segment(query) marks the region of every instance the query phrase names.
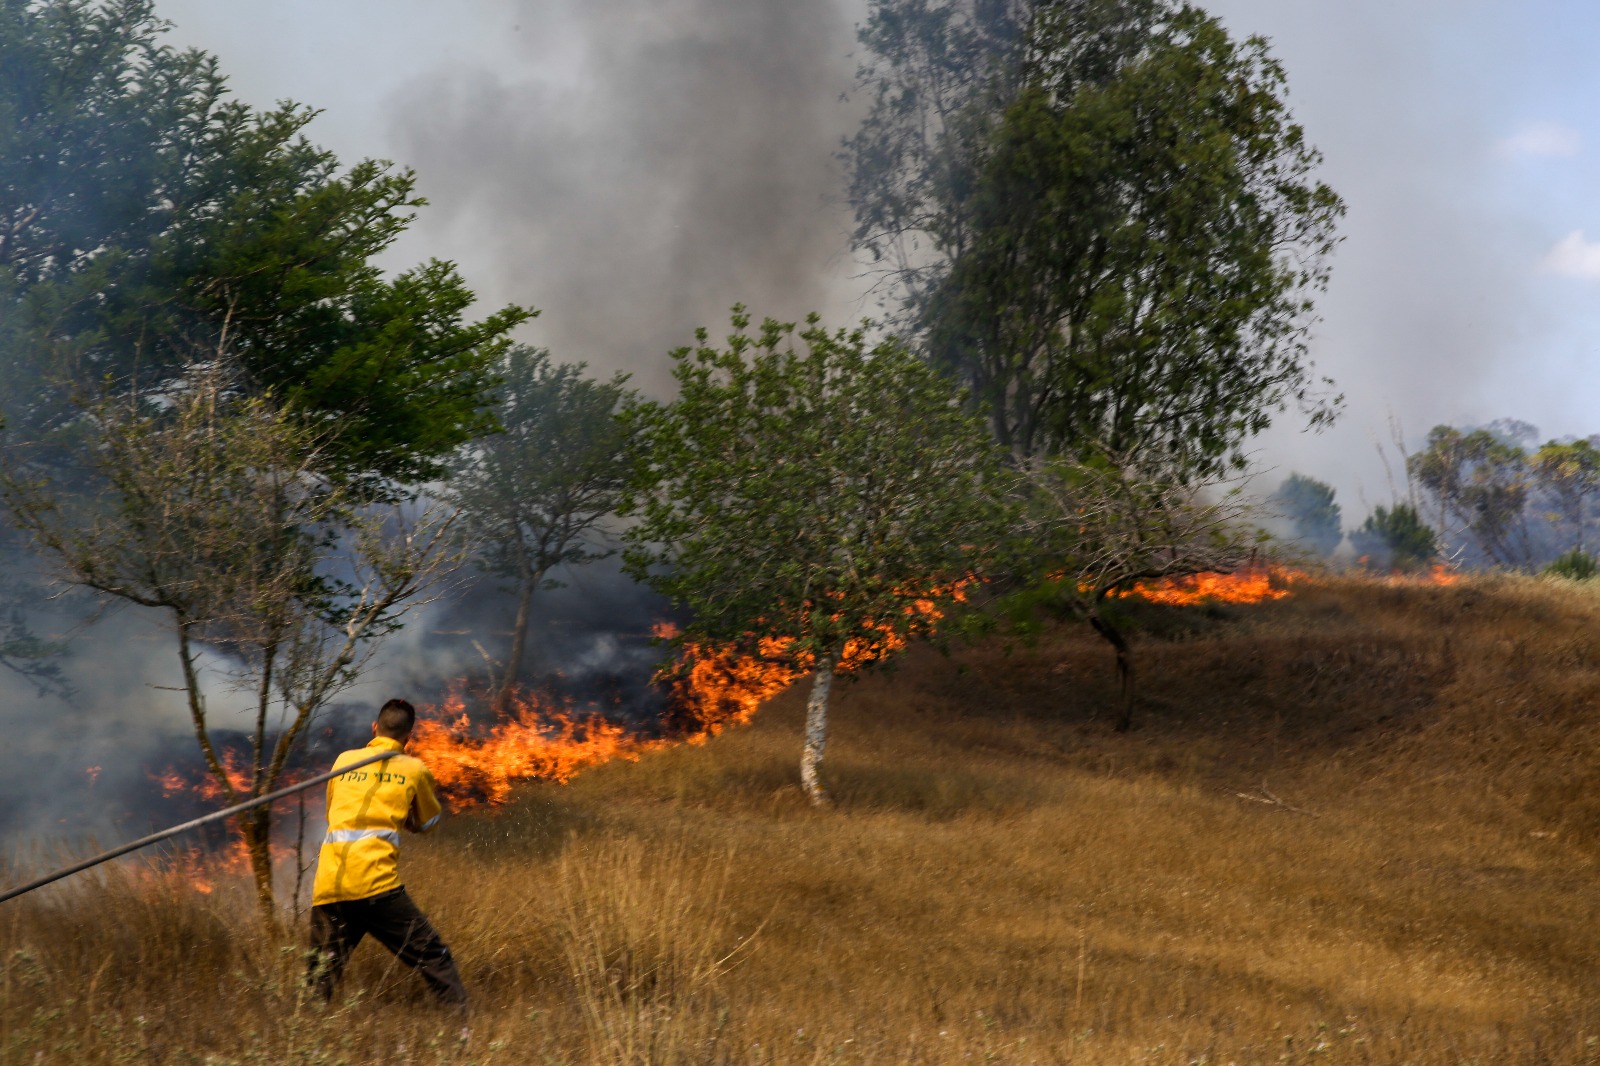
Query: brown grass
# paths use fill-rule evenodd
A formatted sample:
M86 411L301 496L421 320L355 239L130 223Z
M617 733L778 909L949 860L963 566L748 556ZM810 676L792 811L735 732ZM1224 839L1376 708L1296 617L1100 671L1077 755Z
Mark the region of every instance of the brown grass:
M898 672L840 688L826 771L838 808L815 813L797 790L801 692L780 697L750 728L527 793L506 812L461 818L406 848L407 884L453 945L476 1001L469 1027L427 1005L420 983L375 946L362 947L332 1010L304 1000L297 944L274 944L256 928L248 894L204 896L123 875L71 884L0 906L0 1062L351 1063L1600 1063L1600 896L1594 885L1600 848L1600 589L1506 578L1442 588L1390 588L1335 580L1252 609L1138 612L1141 702L1131 735L1109 729L1115 686L1109 649L1076 627L1051 631L1034 644L915 652Z

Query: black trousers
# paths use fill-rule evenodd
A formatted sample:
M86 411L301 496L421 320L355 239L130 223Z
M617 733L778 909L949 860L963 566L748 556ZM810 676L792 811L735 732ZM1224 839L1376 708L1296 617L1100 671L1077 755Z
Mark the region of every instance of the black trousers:
M402 887L374 897L314 906L311 911L311 952L309 982L325 998L330 998L349 957L365 935L370 934L403 963L420 973L429 988L442 1003L465 1006L468 997L450 952L435 929Z

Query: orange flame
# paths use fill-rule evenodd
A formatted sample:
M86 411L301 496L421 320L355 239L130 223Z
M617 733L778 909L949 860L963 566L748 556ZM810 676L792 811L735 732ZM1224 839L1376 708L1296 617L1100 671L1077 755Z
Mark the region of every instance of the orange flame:
M1399 570L1393 570L1382 576L1372 575L1383 583L1391 586L1408 585L1424 585L1447 586L1455 584L1462 579L1463 574L1446 563L1436 563L1431 565L1428 572L1424 574ZM1356 561L1358 566L1365 569L1370 567L1371 556L1361 556Z
M249 848L234 828L226 845L217 851L209 851L201 846L188 846L150 857L147 863L135 869L140 880L153 889L165 892L183 888L205 895L212 895L224 883L245 881L252 876ZM269 848L274 867L280 866L294 856L294 848L275 842Z
M1423 583L1427 583L1439 586L1449 586L1461 581L1462 575L1444 563L1437 563L1432 566L1427 576L1421 579Z
M199 846L186 847L152 857L144 876L165 883L183 884L202 894L212 894L222 880L248 877L251 873L250 853L236 822L231 819L226 822L229 840L220 850L211 851ZM228 801L227 793L213 774L202 771L192 780L178 769L170 767L161 773L147 775L159 785L166 799L188 794L218 805ZM246 757L233 750L222 752L222 767L238 799L250 794L252 773ZM268 844L274 866L294 855L294 847L274 841ZM278 782L279 788L292 782L293 774Z
M1206 603L1250 604L1282 599L1290 594L1293 585L1310 583L1314 579L1304 571L1279 567L1253 568L1232 573L1206 573L1139 583L1117 595L1125 597L1138 597L1153 602L1184 606ZM1396 571L1377 579L1385 584L1449 586L1461 581L1463 574L1440 562L1421 574Z
M459 806L480 802L496 807L507 799L514 783L537 779L566 782L583 768L616 758L633 759L662 743L632 736L626 728L592 715L579 720L568 707L549 705L530 693L514 693L508 713L485 732L476 732L465 710L465 698L454 690L438 708L420 712L407 749L426 762L445 794Z
M1282 599L1290 594L1289 584L1306 577L1303 572L1279 568L1253 568L1229 573L1202 573L1138 583L1118 595L1124 597L1137 597L1151 602L1182 606L1210 603L1251 604Z
M148 775L161 786L164 796L169 798L186 793L192 793L207 801L220 801L227 798L225 790L212 774L204 773L192 782L176 769L170 767L159 775L155 774ZM252 771L245 765L243 757L231 749L222 753L223 769L233 790L241 796L248 795L251 785Z
M747 724L764 702L776 696L806 672L784 658L790 641L769 638L760 642L760 655L748 656L731 649L687 643L677 664L657 676L668 684L675 719L690 742L699 743L731 726Z
M671 742L640 737L596 715L579 717L571 707L525 692L514 693L509 711L489 728L475 728L466 710L465 686L459 684L437 708L421 709L407 750L427 762L442 790L456 807L504 804L517 782L536 780L566 782L583 769L618 758L634 760ZM698 743L730 727L748 723L761 705L810 672L814 665L809 655L795 653L793 637L760 638L754 655L687 641L676 664L658 673L657 680L668 687L674 740ZM836 671L851 672L905 647L904 630L930 632L944 616L933 595L964 599L968 581L951 588L934 590L902 607L912 626L880 627L882 638L847 642ZM657 622L651 632L659 639L673 639L680 631L672 622Z
M505 804L516 784L536 779L565 783L584 769L619 758L631 761L672 741L639 737L597 715L579 716L570 705L522 691L512 695L509 712L489 728L476 728L467 713L463 684L435 708L421 708L407 751L424 760L454 807ZM686 641L676 664L657 675L667 685L679 728L676 739L695 743L752 720L760 706L812 671L811 657L792 651L793 638L771 637L758 640L756 655ZM1143 582L1117 595L1170 604L1255 603L1285 598L1292 584L1312 580L1302 571L1273 567L1226 574L1210 573ZM237 831L220 856L189 849L165 859L161 872L209 895L221 876L248 876L250 869L248 849ZM899 629L884 626L877 640L851 640L845 647L836 671L850 673L905 647L907 639ZM154 778L168 797L190 791L210 800L223 797L223 787L209 775L192 784L180 772L170 769ZM913 620L911 632L932 633L944 615L935 599L920 597L901 609ZM235 790L248 792L249 772L235 752L224 756L224 768ZM1406 578L1448 586L1462 576L1440 565L1425 578ZM652 636L668 641L680 633L676 624L664 621L652 626ZM964 601L971 581L936 593ZM274 859L293 850L273 844Z
M690 743L699 743L731 726L748 724L760 706L814 669L814 657L793 652L794 638L769 636L758 641L756 656L746 655L732 648L719 648L688 641L677 663L658 673L658 680L669 684L674 715ZM839 673L852 673L906 647L905 631L931 635L944 613L934 598L916 598L900 610L914 623L901 629L880 625L880 638L873 640L852 639L845 644L835 670ZM949 587L930 589L930 593L963 602L973 581L969 577Z
M217 887L214 866L221 861L219 857L209 855L197 848L189 847L150 857L147 862L132 868L135 877L145 887L164 895L178 889L186 889L206 895L212 894Z

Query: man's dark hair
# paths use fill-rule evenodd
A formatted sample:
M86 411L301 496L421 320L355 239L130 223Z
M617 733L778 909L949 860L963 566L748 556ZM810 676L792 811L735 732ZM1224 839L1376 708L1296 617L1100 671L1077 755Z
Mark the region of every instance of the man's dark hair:
M401 740L409 736L415 722L416 712L412 704L402 699L391 699L383 705L376 719L379 734L393 739Z

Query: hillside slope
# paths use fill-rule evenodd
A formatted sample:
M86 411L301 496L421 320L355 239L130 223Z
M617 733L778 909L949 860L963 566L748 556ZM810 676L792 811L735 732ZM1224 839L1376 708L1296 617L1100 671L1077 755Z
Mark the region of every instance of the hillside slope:
M1600 847L1600 590L1521 579L1476 579L1441 588L1329 580L1250 608L1135 608L1140 696L1133 732L1111 731L1115 681L1109 649L1083 627L1054 627L1033 643L914 651L897 671L839 687L826 771L836 809L810 810L796 784L803 692L782 695L745 729L523 792L509 809L459 818L406 850L407 883L451 942L478 1002L468 1032L421 1001L420 984L366 945L333 1011L306 1004L298 988L298 949L260 934L244 897L197 896L167 882L121 877L36 894L0 913L0 1061L40 1061L657 1063L1236 1062L1600 1062L1600 899L1594 883Z

